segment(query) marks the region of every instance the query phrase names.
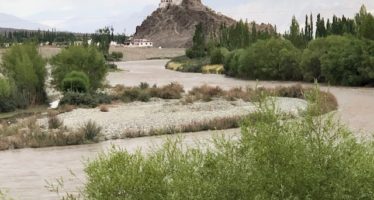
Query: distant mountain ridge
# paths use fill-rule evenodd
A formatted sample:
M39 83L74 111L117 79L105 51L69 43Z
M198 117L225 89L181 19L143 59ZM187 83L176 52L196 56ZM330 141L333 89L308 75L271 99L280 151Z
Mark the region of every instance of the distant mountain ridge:
M39 29L44 30L51 29L48 26L33 22L11 15L2 13L0 13L0 28L4 29L2 30L8 29L12 30L13 29L32 30L37 30Z

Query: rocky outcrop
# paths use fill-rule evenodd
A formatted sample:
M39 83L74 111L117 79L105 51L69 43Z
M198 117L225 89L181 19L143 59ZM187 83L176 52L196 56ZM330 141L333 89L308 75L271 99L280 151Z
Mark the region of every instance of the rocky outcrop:
M169 47L188 47L192 45L192 38L195 30L195 26L199 23L203 23L207 34L218 29L221 24L231 25L235 23L235 20L221 14L217 13L211 9L203 5L200 0L184 0L181 5L171 5L165 8L159 8L146 18L141 25L137 27L134 37L137 38L143 38L148 39L154 42L154 46Z

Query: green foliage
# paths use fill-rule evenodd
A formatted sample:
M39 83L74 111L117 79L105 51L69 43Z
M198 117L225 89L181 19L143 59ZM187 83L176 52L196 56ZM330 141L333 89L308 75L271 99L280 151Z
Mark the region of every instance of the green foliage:
M133 87L135 88L130 88L125 90L121 97L121 100L125 102L132 102L136 101L147 102L150 100L151 96L149 91L148 88L144 88Z
M98 93L91 94L89 93L69 92L66 92L61 100L60 104L63 105L73 105L82 106L95 107L101 104L110 104L112 100L112 98L106 94Z
M225 58L229 53L229 51L225 48L217 48L213 50L212 51L210 55L210 64L223 64L225 60Z
M98 47L101 52L105 55L109 55L109 50L112 37L114 31L113 27L105 27L103 28L96 31L96 32L92 37L92 41L93 41L92 45L94 45L98 44Z
M304 73L304 80L311 81L315 78L321 81L325 81L337 85L357 86L368 85L374 83L373 46L373 42L346 36L328 36L330 37L317 39L309 44L303 54L301 63Z
M250 23L241 21L240 19L240 21L233 25L227 28L225 24L222 24L219 31L217 41L218 39L219 46L224 47L230 50L240 49L242 48L246 48L248 47L259 39L268 39L274 35L273 33L268 30L257 30L257 26L255 22Z
M115 61L121 61L121 60L123 57L123 53L121 52L112 52L111 56L114 60Z
M248 116L242 125L242 134L240 140L227 140L223 138L216 138L209 148L205 146L191 147L183 145L180 140L175 141L169 140L160 149L151 151L146 156L140 151L133 153L121 150L113 150L106 155L103 154L88 164L85 170L87 177L84 194L88 199L221 199L374 199L374 146L372 141L360 141L342 125L337 123L330 117L316 117L307 112L304 118L293 120L285 120L271 105L261 104L260 110Z
M55 85L61 90L63 90L63 80L67 75L73 71L83 72L88 76L90 85L90 91L94 91L101 87L107 73L107 69L103 55L94 47L72 46L63 50L51 60L52 70L52 77L53 75Z
M285 34L285 38L291 41L294 46L300 48L305 48L306 44L308 41L307 37L303 31L300 31L300 26L295 16L293 16L290 28L290 32ZM305 19L307 19L306 23L307 27L307 29L310 28L308 24L308 18ZM306 33L309 34L311 33Z
M46 74L45 62L38 52L36 46L29 44L24 45L19 45L11 47L10 49L6 51L2 58L3 61L2 66L5 71L4 75L10 79L15 83L15 92L17 93L16 102L23 102L26 106L34 104L44 103L45 99L45 95L44 86Z
M196 27L193 39L193 46L190 48L186 50L186 55L190 58L198 58L206 56L206 51L205 47L206 43L206 39L204 31L204 27L203 27L202 23L199 23Z
M3 97L9 97L11 94L11 90L12 90L9 80L5 78L0 76L0 98Z
M367 12L366 7L363 5L360 10L360 11L356 16L355 20L358 27L358 35L361 37L369 39L374 40L374 16L369 12Z
M66 75L62 82L63 91L66 92L70 91L71 92L78 92L83 93L88 92L90 87L89 83L89 79L87 75L83 72L81 72L73 71Z
M240 75L247 78L256 79L290 80L300 80L301 72L299 68L299 58L301 54L299 50L292 45L292 43L286 40L278 39L271 39L266 41L260 40L244 51L243 55L240 56L239 61L239 67L238 71Z
M180 67L176 70L184 72L201 73L204 66L210 64L210 60L209 57L198 58L194 58L192 59L186 56L181 56L179 57L173 58L168 64L167 62L166 68L168 68L168 65L171 63L175 63L180 64Z

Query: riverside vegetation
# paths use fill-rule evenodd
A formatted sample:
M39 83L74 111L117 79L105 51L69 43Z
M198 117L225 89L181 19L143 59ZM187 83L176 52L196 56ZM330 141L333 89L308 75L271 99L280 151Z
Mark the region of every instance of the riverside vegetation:
M287 80L312 82L316 79L321 83L328 83L333 85L354 86L374 86L374 40L374 19L373 15L363 6L353 19L334 16L332 21L323 19L317 14L316 29L313 23L313 16L306 16L305 28L300 30L300 26L294 16L289 31L282 35L275 32L269 34L257 31L254 22L251 29L249 24L241 21L231 27L222 26L218 33L212 33L210 38L206 38L203 33L203 28L200 23L196 28L192 47L186 51L186 56L173 59L167 64L166 68L180 71L193 72L202 72L211 65L215 65L213 72L246 79L277 80Z
M293 120L285 119L275 108L272 104L260 103L258 110L247 117L241 122L241 137L236 140L219 137L215 138L212 145L208 148L201 143L194 147L183 145L182 139L168 140L160 147L151 151L145 155L140 151L132 153L115 148L107 154L101 154L97 159L87 162L85 171L88 179L83 189L79 195L68 195L69 199L370 199L374 198L374 145L372 140L359 139L343 125L336 121L332 115L321 116L322 110L318 101L310 103L304 117ZM62 184L48 185L52 191L64 191L62 182L58 182ZM318 99L319 92L315 90L308 96L308 100Z

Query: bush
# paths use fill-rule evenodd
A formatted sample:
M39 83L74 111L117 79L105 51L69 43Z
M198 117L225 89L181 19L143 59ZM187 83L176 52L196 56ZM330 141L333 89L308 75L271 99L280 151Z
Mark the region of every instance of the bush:
M231 76L243 77L244 76L239 73L239 68L240 62L239 64L240 57L244 55L245 50L244 49L240 49L229 53L229 54L226 55L224 63L224 71L226 75Z
M112 100L112 98L106 94L98 93L93 94L87 93L70 92L66 92L60 102L61 105L70 105L83 106L96 107L101 104L110 104Z
M100 109L101 112L109 112L109 110L108 106L104 105L101 105L99 109Z
M194 87L189 93L189 95L194 96L196 100L211 101L212 99L213 98L217 98L223 96L224 96L224 91L219 87L218 86L214 87L206 85L204 85L200 87Z
M84 194L89 199L260 199L374 199L374 147L372 142L360 141L349 131L329 117L316 118L310 114L306 114L305 118L285 121L272 107L262 107L260 111L249 116L242 124L241 140L226 140L222 138L215 139L211 149L205 146L193 147L182 145L179 140L166 142L160 149L151 151L146 155L139 151L134 153L118 150L113 150L106 155L103 154L88 164L86 169L87 177Z
M70 91L71 92L76 92L83 93L88 92L89 88L90 88L89 79L87 75L83 72L81 72L73 71L66 75L62 82L63 91L66 92Z
M121 52L113 52L112 51L111 56L114 60L115 61L121 61L121 60L123 57L123 53Z
M62 125L63 127L63 122L59 119L57 115L58 115L58 112L54 111L50 111L49 113L48 111L48 128L51 129L57 129L61 127Z
M225 58L229 53L229 51L225 48L217 48L213 50L210 55L210 64L224 64Z
M164 99L178 99L182 98L182 94L184 91L183 86L178 83L169 83L171 84L161 87L162 88L153 87L150 92L152 97L156 97Z
M149 101L151 97L149 92L148 90L135 87L136 88L130 88L125 90L121 98L122 101L127 102L139 101L143 102L147 102Z
M62 50L59 54L52 58L51 62L52 68L52 77L53 75L55 85L61 90L63 90L63 80L67 75L73 71L77 71L85 73L88 77L90 85L90 91L95 91L102 86L102 82L103 82L106 76L107 72L107 68L105 64L105 60L102 54L94 47L71 46L71 47Z
M82 132L85 137L86 140L91 141L97 141L99 136L103 135L102 134L102 127L98 126L95 122L91 121L89 121L83 125L80 130L80 132Z
M207 57L201 58L197 58L191 59L185 56L182 56L174 58L166 64L166 68L168 69L185 72L200 73L202 73L203 67L210 64L210 59Z

